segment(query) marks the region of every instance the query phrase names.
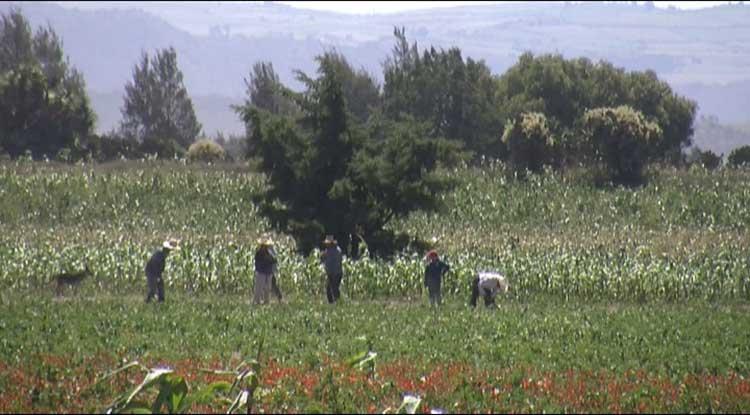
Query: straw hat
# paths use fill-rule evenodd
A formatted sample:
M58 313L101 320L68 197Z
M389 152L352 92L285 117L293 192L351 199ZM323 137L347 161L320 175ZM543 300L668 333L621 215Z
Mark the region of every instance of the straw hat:
M322 242L326 245L333 244L337 244L337 242L334 237L333 235L327 235L324 241Z
M180 250L179 245L180 241L171 237L163 242L163 248L170 250Z
M265 237L262 237L257 240L257 244L260 246L273 246L274 244L273 240L269 237L267 236L263 236Z

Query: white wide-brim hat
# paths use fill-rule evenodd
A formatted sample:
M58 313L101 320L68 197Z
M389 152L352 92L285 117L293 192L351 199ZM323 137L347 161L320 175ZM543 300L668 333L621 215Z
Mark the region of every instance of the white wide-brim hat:
M163 242L163 248L165 248L169 250L179 250L179 240L170 238Z

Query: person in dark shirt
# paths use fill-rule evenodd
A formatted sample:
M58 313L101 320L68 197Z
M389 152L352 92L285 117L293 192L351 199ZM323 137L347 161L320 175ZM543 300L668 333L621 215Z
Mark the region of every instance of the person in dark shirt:
M277 261L271 249L273 242L270 238L262 238L258 240L258 248L255 254L255 273L254 296L254 304L269 303L269 295L272 288L272 280Z
M321 255L321 262L323 263L327 277L326 292L328 302L331 304L335 303L340 297L340 287L343 276L342 257L341 249L338 247L337 242L332 235L327 235L323 243L325 249Z
M163 243L162 249L155 252L151 257L147 263L145 270L148 286L148 293L146 298L146 302L149 303L152 297L157 296L159 302L164 302L164 288L163 277L162 275L165 268L166 259L170 252L174 250L179 250L178 244L179 242L173 239L169 239Z
M276 253L273 247L269 247L269 252L275 260L274 265L272 269L271 288L271 292L277 297L279 303L283 302L282 301L282 294L278 285L277 276L278 278L278 262Z
M425 270L424 285L428 288L430 303L432 305L441 305L441 285L443 275L450 270L450 266L440 260L436 250L431 250L426 257L427 263Z

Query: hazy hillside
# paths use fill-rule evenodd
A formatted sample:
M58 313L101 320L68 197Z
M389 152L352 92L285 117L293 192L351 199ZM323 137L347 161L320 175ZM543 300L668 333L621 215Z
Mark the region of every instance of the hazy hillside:
M702 149L709 149L718 155L723 155L725 159L731 152L735 148L745 145L750 145L750 130L745 130L741 127L724 125L720 123L715 117L699 117L695 123L695 131L693 139L693 144Z
M683 95L688 96L697 101L700 105L700 112L717 116L722 123L750 123L750 79L741 81L731 82L725 85L700 83L678 84L674 85L674 89L679 93Z
M99 118L99 131L111 129L118 122L123 88L142 51L174 45L201 123L209 135L219 129L232 133L242 132L242 125L227 105L242 101L245 87L242 79L257 60L272 61L283 82L298 88L291 70L314 71L313 57L326 48L336 47L356 65L364 67L381 79L381 65L393 46L393 25L407 27L407 37L423 46L460 47L466 56L485 60L495 73L503 73L526 49L536 53L559 52L567 57L586 56L592 59L603 58L629 69L653 69L679 92L698 101L702 115L716 115L722 123L749 123L747 110L750 91L750 6L733 5L693 11L667 10L620 4L543 4L539 3L474 6L384 15L356 16L296 9L284 5L212 2L177 3L173 2L71 2L60 4L25 2L0 2L0 12L6 12L13 4L21 7L33 26L49 22L64 41L65 50L74 65L83 72Z

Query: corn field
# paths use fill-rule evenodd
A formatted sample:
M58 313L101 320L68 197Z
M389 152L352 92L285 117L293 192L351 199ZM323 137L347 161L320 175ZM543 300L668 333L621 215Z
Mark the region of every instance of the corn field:
M500 164L489 164L479 168L445 171L459 179L457 189L446 196L444 210L431 214L421 213L397 220L390 226L426 238L436 237L438 249L452 268L444 282L443 294L460 298L469 296L469 282L476 271L494 269L506 273L512 284L511 296L519 298L545 294L565 299L679 301L689 299L750 299L750 273L746 224L750 222L750 184L746 171L664 171L641 189L597 189L581 184L575 174L564 178L550 173L521 181L509 178ZM184 248L170 257L165 274L167 288L193 294L251 292L255 238L270 230L250 199L263 188L263 178L238 167L197 168L154 161L105 166L52 166L39 163L19 162L0 166L0 216L2 220L0 285L7 290L33 290L45 288L54 273L92 267L96 289L114 292L143 291L145 262L166 236L182 238ZM422 293L423 252L406 252L391 259L345 260L344 294L352 298L417 297ZM292 240L276 232L280 262L278 279L283 291L297 295L324 295L325 276L316 256L305 257L296 254Z

